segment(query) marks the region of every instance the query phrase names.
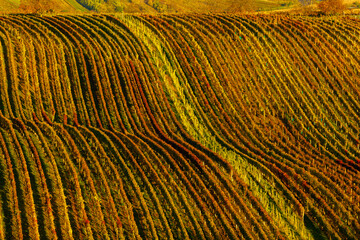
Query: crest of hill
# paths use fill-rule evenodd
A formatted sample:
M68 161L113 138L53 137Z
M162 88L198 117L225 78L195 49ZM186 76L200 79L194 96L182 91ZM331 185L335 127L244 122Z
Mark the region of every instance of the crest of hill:
M156 13L200 13L221 12L228 13L254 11L267 12L277 12L298 10L303 11L299 0L193 0L195 1L187 0L0 0L0 13L70 13L88 12L109 13L119 12L130 13L145 13L149 14ZM360 3L354 5L353 1L360 1L360 0L344 0L344 4L352 10L360 7ZM316 4L314 3L311 9L317 9Z
M187 0L0 0L0 13L33 12L54 12L58 13L87 12L91 11L98 12L114 12L137 13L191 13L228 12L236 12L252 10L271 10L275 8L279 8L288 7L297 1L295 0L210 0L197 0L193 1Z

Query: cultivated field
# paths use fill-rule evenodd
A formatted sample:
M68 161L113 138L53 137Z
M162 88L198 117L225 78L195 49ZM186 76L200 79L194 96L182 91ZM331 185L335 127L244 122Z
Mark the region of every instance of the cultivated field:
M284 239L360 239L360 20L350 17L321 17L262 15L194 15L101 15L63 16L13 15L0 17L0 239Z

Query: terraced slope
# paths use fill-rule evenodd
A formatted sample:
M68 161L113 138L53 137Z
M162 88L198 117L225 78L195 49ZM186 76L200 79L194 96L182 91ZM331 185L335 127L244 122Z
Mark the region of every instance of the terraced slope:
M360 153L359 149L360 113L360 62L359 47L360 21L350 18L317 18L309 17L214 15L112 16L64 16L42 17L30 15L0 16L0 239L260 239L360 239Z

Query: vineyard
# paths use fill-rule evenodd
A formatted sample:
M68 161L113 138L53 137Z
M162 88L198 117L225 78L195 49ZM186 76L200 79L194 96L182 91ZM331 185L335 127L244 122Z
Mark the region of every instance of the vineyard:
M186 15L92 15L72 16L4 15L0 17L0 239L275 239L360 239L360 20L352 17L325 17L270 15L252 15L190 14Z

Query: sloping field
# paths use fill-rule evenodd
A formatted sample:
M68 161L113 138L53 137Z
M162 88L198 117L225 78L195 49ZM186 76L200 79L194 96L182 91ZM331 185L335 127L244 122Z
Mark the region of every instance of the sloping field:
M13 11L18 8L19 4L20 3L16 1L2 0L4 1L0 1L0 13L7 11Z
M51 10L58 13L69 12L81 11L84 12L88 10L83 7L75 0L23 0L25 1L17 0L0 0L0 14L7 13L18 13L25 10L29 12L34 10L32 9L43 8L41 12L45 12Z
M81 12L87 12L91 11L105 13L113 13L117 12L128 13L145 13L149 14L158 13L207 13L211 12L216 13L232 13L244 11L260 11L283 10L290 9L297 6L298 1L292 0L0 0L0 14L9 13L44 13L49 12L59 14L77 14ZM346 2L349 6L353 2ZM345 0L348 1L356 1L354 0Z
M0 239L263 239L360 239L360 152L359 148L360 114L360 20L343 17L308 17L219 15L107 16L59 16L11 15L0 18Z

